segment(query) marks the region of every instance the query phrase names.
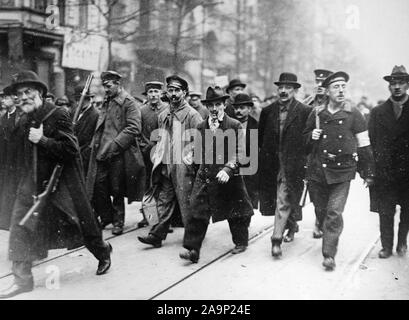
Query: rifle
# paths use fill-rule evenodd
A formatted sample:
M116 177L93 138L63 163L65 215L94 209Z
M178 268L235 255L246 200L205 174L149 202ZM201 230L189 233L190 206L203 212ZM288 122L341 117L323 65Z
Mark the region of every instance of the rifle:
M34 202L32 206L27 213L19 223L19 225L27 229L32 232L36 231L38 225L39 217L45 208L48 202L50 196L57 188L59 181L61 175L63 170L63 165L57 164L54 168L49 180L46 184L45 190L40 194L38 196L37 187L37 164L38 160L37 155L37 145L34 145L33 154L33 164L35 188L35 193L33 196ZM93 77L92 73L87 79L87 81L83 91L78 105L74 115L73 124L75 125L78 119L79 112L82 108L84 101L85 96L87 93L91 84ZM41 121L44 122L53 112L56 109L54 109Z
M83 106L84 100L88 92L92 82L93 78L93 74L90 74L87 79L83 90L77 107L75 111L73 119L73 122L74 128L77 123L79 116L81 110Z
M40 213L44 210L48 201L50 195L56 190L58 183L63 167L62 165L58 164L54 168L50 178L44 191L40 195L34 196L34 204L23 218L19 223L19 225L24 227L31 231L31 232L35 232L37 228Z
M305 179L303 179L303 183L304 183L302 194L299 202L299 206L303 207L305 206L306 198L308 190L308 181ZM316 129L320 129L320 119L318 113L319 109L320 108L316 107L313 112L315 113L315 127Z

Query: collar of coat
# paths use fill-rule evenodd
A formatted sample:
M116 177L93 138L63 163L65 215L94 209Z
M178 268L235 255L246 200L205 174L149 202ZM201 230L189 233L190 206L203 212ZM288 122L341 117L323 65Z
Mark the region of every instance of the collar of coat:
M114 101L119 105L122 106L124 104L125 100L129 98L131 96L122 88L118 95L114 98L111 100Z
M173 115L181 122L183 122L186 118L189 113L189 108L191 108L185 100L183 100L183 102L178 106L176 110L173 111ZM170 116L171 112L170 107L168 110L167 116Z
M350 113L352 112L352 106L350 102L345 101L341 109L338 111L336 112L343 111ZM325 110L327 109L329 101L325 104L319 105L315 108L317 108L317 112L320 113Z

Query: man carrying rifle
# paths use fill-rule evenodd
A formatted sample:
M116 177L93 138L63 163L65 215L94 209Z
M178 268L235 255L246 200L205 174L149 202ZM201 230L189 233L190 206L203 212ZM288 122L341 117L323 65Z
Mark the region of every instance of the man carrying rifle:
M84 244L99 261L97 275L104 274L110 268L111 262L110 255L112 248L109 243L103 241L100 229L85 191L84 177L80 163L79 147L73 134L73 128L71 118L67 112L44 101L47 87L33 71L23 71L16 75L9 90L21 100L21 108L24 113L19 124L21 130L17 138L17 144L20 149L21 155L16 161L21 162L22 168L20 175L17 196L12 213L9 243L9 258L12 262L12 271L14 275L14 282L9 288L0 292L0 298L8 298L24 292L32 291L34 284L32 272L32 266L34 261L46 258L49 249L64 248L72 249ZM26 216L33 204L33 200L47 188L57 164L63 168L54 192L47 199L44 210L38 210L36 228L30 228L24 223ZM36 218L32 216L30 221Z
M322 85L325 79L330 76L334 72L324 69L318 69L314 70L316 86L315 89L315 95L308 96L304 101L304 103L309 105L315 108L315 110L324 104L325 104L328 98L325 93L325 89ZM322 238L323 232L323 217L319 210L319 208L315 208L315 212L316 218L314 226L313 234L313 238L317 239ZM319 125L319 117L317 120Z
M349 78L347 73L340 71L333 74L326 78L322 85L326 88L328 99L327 103L320 107L317 112L312 112L308 118L306 128L304 132L307 144L307 149L310 154L307 167L307 177L310 196L315 208L323 222L323 236L322 253L324 258L323 265L327 270L333 270L335 266L335 258L339 240L343 227L343 220L342 216L350 188L350 181L355 178L357 167L357 159L359 159L360 169L360 174L368 185L373 185L374 163L365 120L359 110L353 107L346 101L347 85Z

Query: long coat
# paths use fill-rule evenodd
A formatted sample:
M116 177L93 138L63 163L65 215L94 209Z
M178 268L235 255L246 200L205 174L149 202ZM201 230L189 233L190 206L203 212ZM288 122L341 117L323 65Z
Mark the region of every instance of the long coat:
M93 105L89 105L85 110L80 113L79 118L74 129L75 134L78 140L79 145L81 154L81 158L83 163L85 173L89 172L88 171L88 167L91 154L91 144L99 117L99 114L97 110Z
M246 187L248 193L250 197L253 208L257 209L259 200L259 177L258 172L251 175L244 175L243 177ZM252 130L258 130L258 123L256 119L249 115L246 130L246 156L250 158L250 162L253 158L250 153L252 150L251 145L253 141L251 139L251 134ZM256 152L258 152L258 148L256 148ZM248 164L251 165L253 164Z
M46 257L48 249L63 248L73 248L82 245L84 235L95 237L101 237L101 231L85 191L85 182L81 164L78 144L74 135L70 116L64 109L56 108L53 114L43 121L43 120L55 106L47 103L33 114L23 116L19 125L21 129L17 138L19 147L23 156L17 159L23 168L20 173L17 195L13 210L10 230L9 253L9 259L13 261L32 261ZM41 215L37 231L33 234L18 224L33 204L33 196L36 188L39 193L44 189L45 183L50 177L54 167L58 162L64 166L56 191L51 195L47 208ZM28 139L29 131L33 121L38 124L43 122L44 139L37 145L38 153L38 183L35 187L33 176L33 145Z
M158 142L154 147L152 159L153 165L151 180L152 186L160 184L162 173L165 165L175 182L175 192L183 223L185 223L190 211L190 197L196 173L193 166L185 164L182 159L183 155L179 158L174 159L174 161L169 163L170 146L176 146L181 148L181 151L187 151L191 142L191 139L182 140L185 134L191 130L195 130L199 123L203 121L199 113L184 100L181 105L172 113L169 107L159 115L159 128L162 131Z
M21 115L17 109L8 120L7 113L0 118L0 229L7 230L9 229L11 215L16 195L18 184L18 180L21 169L17 160L22 155L20 155L17 141L19 126L18 126Z
M404 104L400 118L396 119L391 101L387 100L386 102L372 109L369 120L368 129L375 161L375 182L374 186L370 188L371 202L371 211L378 212L378 201L386 201L382 196L385 190L399 190L399 188L409 189L409 101Z
M199 148L201 149L200 158L201 160L194 184L191 197L192 207L192 215L197 218L211 217L214 222L236 217L243 217L253 215L253 208L242 177L238 172L240 164L240 158L244 156L244 139L239 137L240 122L225 115L220 125L219 129L223 132L230 129L235 131L235 141L224 139L222 134L218 135L209 135L210 131L208 122L208 118L198 125L198 134L203 138L194 140L200 144L195 149L195 153ZM225 184L221 184L216 180L217 173L224 169L231 179ZM236 142L236 147L233 152L229 155L229 144ZM210 144L205 138L214 140ZM209 154L213 155L212 159L208 158ZM200 157L195 155L195 159Z
M297 220L301 220L301 208L298 204L300 199L303 187L303 180L305 175L306 155L306 151L303 136L307 118L312 108L294 99L288 107L288 112L283 131L280 145L280 133L279 116L280 104L276 102L264 108L261 112L259 126L259 146L260 150L259 157L260 210L263 215L274 215L276 206L277 182L277 177L280 168L279 157L279 150L282 149L285 176L290 189L292 206Z
M109 112L117 116L113 119L114 125L119 133L111 143L116 143L120 148L123 159L125 176L125 186L122 187L124 197L127 197L128 203L141 200L145 191L145 187L146 171L142 154L139 147L139 143L141 132L141 113L140 108L134 98L123 89L120 94L111 101L104 103L101 109L91 145L91 153L87 176L87 195L92 198L95 184L97 164L97 155L102 147L101 142L104 130L104 126L109 107L114 109Z

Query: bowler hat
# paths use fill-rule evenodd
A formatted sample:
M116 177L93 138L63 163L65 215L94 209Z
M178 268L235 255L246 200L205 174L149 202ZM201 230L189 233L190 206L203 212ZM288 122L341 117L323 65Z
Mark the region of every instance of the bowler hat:
M168 86L170 86L182 89L182 90L189 91L188 84L188 82L182 78L177 75L172 75L166 78L167 87Z
M74 95L75 99L80 99L81 96L84 88L85 86L85 84L78 84L74 89ZM88 90L85 95L86 99L87 98L95 96L95 94L91 93L89 87Z
M340 71L333 73L330 75L323 81L322 86L322 87L326 88L332 83L338 81L343 81L348 82L349 80L349 76L346 72Z
M316 81L322 81L324 80L334 72L324 69L317 69L315 70L314 71Z
M207 103L221 100L224 101L229 98L229 95L225 95L220 87L208 87L206 94L206 99L200 101L205 104Z
M279 81L273 83L276 84L277 86L284 85L291 85L296 89L301 87L301 83L300 85L297 81L297 77L295 74L287 72L283 72L285 73L281 73L279 77Z
M4 90L8 89L11 94L15 94L18 86L23 85L33 86L39 88L43 91L43 96L45 97L47 93L48 89L47 85L42 81L41 81L36 73L30 70L22 70L22 71L13 76L12 82L11 85L4 89Z
M108 81L111 80L120 80L122 77L122 75L115 71L109 70L101 73L101 78L102 82Z
M247 94L243 93L239 93L234 99L234 101L232 104L233 106L240 105L247 105L254 106L254 104L251 97Z
M226 89L227 94L231 89L237 86L242 87L244 89L246 86L246 84L242 83L240 79L232 79L229 83L228 87Z
M391 75L383 77L383 79L389 82L393 80L409 80L409 75L406 71L405 67L403 65L399 66L395 65L392 71Z

